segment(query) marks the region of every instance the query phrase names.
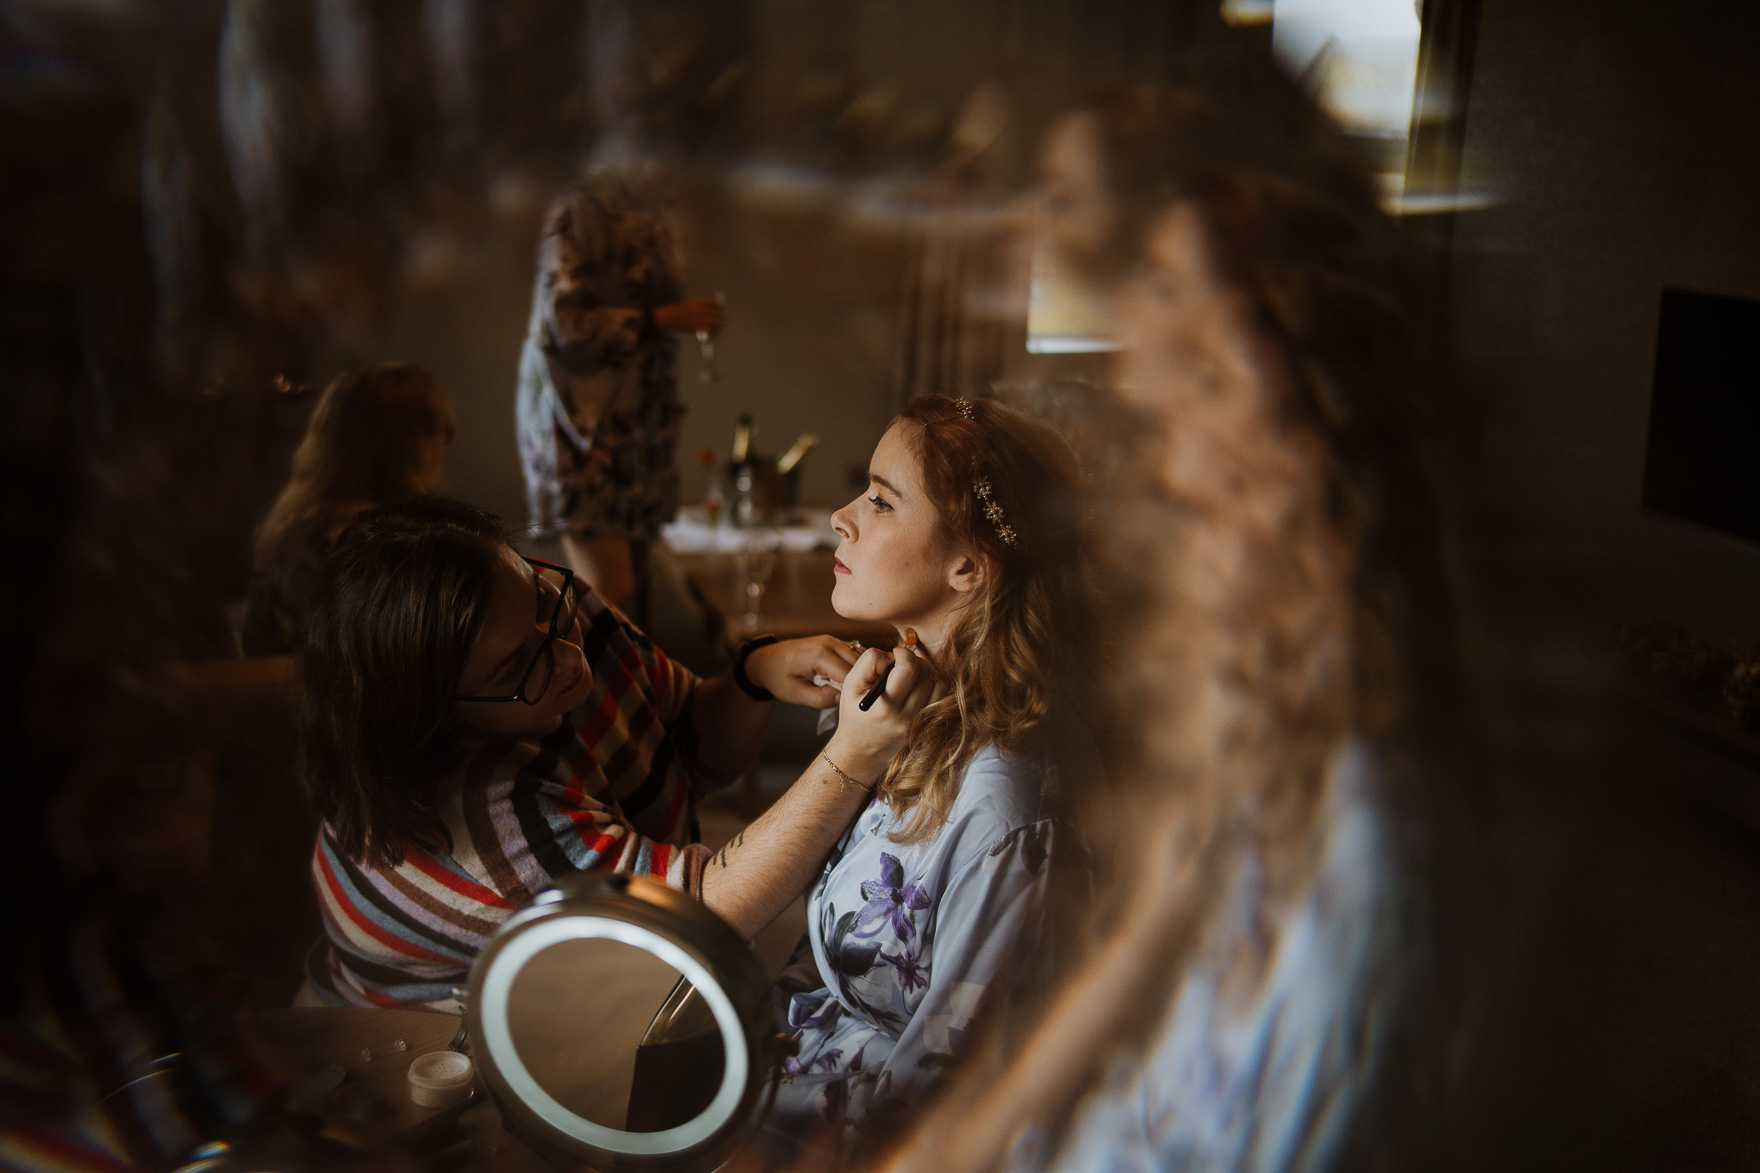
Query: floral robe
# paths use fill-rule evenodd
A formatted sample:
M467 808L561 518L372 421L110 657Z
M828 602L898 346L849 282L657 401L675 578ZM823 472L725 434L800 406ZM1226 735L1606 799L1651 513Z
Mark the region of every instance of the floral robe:
M989 746L974 756L944 828L929 842L901 846L888 838L899 820L881 800L873 799L832 852L823 874L808 894L808 940L821 986L793 996L786 1012L799 1052L786 1062L769 1124L773 1130L798 1138L819 1123L862 1123L864 1132L879 1127L920 1096L955 1057L987 987L1022 935L1037 932L1054 854L1070 851L1073 832L1047 814L1055 773L1043 760L1023 760Z
M1349 1165L1348 1142L1408 1006L1414 972L1424 965L1425 911L1402 854L1398 824L1381 796L1374 757L1354 742L1336 755L1323 802L1321 863L1307 895L1278 920L1266 925L1259 909L1264 874L1257 860L1247 860L1235 877L1224 931L1209 964L1199 964L1176 987L1159 1023L1144 1015L1150 1044L1139 1062L1121 1066L1081 1106L1057 1149L1035 1128L1022 1135L1005 1166L1012 1173L1146 1173L1156 1170L1274 1173L1318 1173ZM1216 955L1246 934L1271 936L1272 964L1256 996L1242 1001L1223 990Z

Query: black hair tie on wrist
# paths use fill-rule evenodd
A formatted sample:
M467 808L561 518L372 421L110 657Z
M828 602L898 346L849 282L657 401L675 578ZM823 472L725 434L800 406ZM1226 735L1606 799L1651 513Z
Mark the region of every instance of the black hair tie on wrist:
M772 692L755 684L748 675L745 668L746 659L752 651L778 642L778 637L773 634L764 634L744 641L735 652L732 667L733 678L742 691L755 700L761 702L770 702L776 699Z

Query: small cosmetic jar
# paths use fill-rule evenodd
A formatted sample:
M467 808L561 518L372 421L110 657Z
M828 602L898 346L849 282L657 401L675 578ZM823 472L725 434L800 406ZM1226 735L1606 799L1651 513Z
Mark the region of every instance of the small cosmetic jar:
M471 1095L475 1068L470 1057L456 1051L442 1050L420 1055L411 1062L407 1075L412 1101L420 1106L437 1108L451 1106L462 1102Z

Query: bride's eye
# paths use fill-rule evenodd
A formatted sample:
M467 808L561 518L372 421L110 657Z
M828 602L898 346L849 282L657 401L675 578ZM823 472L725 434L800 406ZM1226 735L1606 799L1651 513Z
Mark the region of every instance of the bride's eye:
M877 511L884 512L888 512L892 510L892 506L882 497L876 495L869 498L870 503L874 505Z

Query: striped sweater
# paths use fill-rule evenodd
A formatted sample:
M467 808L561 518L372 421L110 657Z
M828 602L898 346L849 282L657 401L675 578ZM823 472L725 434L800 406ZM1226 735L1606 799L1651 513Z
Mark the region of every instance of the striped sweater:
M342 855L328 825L321 827L311 868L327 932L307 962L307 979L321 1001L335 1006L419 1006L459 1013L451 988L464 983L470 964L499 924L530 897L570 872L598 870L645 875L687 890L700 884L701 847L686 849L697 838L694 802L704 784L717 780L697 764L689 712L697 680L589 591L582 601L583 650L595 680L590 694L551 734L535 740L479 739L463 743L457 763L437 785L438 808L451 848L433 853L412 846L392 870Z

